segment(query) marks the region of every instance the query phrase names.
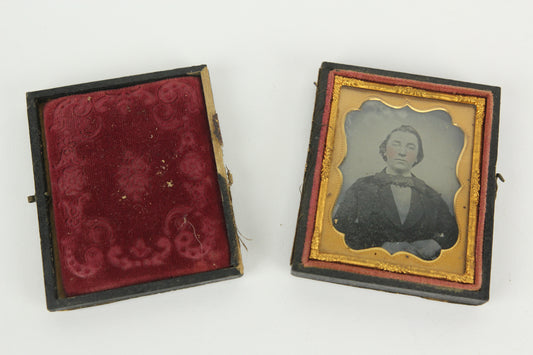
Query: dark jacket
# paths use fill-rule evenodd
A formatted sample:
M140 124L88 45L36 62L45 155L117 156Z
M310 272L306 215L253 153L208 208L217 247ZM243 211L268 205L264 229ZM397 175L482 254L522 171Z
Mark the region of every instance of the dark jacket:
M345 234L345 242L351 249L363 249L382 246L386 242L413 242L419 240L433 239L444 249L448 249L456 243L458 235L458 230L455 218L451 215L446 204L438 193L416 177L412 177L411 198L410 208L404 223L401 222L390 186L391 176L383 171L377 174L359 179L348 189L333 218L333 223L336 229Z

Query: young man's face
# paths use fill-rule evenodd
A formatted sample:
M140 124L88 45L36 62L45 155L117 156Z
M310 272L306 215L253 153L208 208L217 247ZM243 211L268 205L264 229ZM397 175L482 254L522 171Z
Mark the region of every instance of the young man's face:
M416 136L412 133L400 131L395 131L390 137L387 143L385 155L389 171L395 174L402 175L409 173L412 167L416 162L418 154L418 141Z

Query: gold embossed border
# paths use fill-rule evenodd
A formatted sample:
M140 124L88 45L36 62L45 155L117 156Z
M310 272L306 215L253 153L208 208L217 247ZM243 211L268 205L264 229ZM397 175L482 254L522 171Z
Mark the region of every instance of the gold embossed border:
M416 88L409 86L393 85L363 80L336 75L333 85L330 115L320 177L320 186L315 221L315 227L311 243L310 259L329 262L335 262L378 269L386 271L423 276L470 284L474 283L477 221L480 189L480 169L486 100L482 97L447 93ZM463 272L452 272L442 271L434 267L434 262L423 261L419 259L409 265L396 262L395 258L384 254L380 260L373 260L321 251L321 242L324 237L324 220L331 217L325 207L326 197L332 193L328 188L331 171L332 156L335 145L335 130L339 120L339 103L342 87L348 87L362 89L377 93L387 93L430 100L438 100L444 103L455 103L471 105L476 109L470 123L474 125L473 134L467 137L472 145L471 156L467 157L471 160L468 183L463 179L461 189L467 188L469 192L468 214L457 214L458 222L467 224L465 267ZM465 157L459 158L458 167ZM458 220L464 217L464 221Z

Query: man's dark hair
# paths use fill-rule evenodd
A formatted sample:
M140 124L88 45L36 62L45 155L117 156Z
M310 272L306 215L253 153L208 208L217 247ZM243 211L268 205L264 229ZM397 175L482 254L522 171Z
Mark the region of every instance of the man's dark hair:
M385 153L387 144L391 136L395 132L405 132L413 134L417 138L418 144L418 152L417 159L413 166L421 162L424 156L422 142L421 138L419 134L416 129L409 125L403 125L397 128L396 128L389 133L383 142L379 145L379 152L383 159L387 161Z

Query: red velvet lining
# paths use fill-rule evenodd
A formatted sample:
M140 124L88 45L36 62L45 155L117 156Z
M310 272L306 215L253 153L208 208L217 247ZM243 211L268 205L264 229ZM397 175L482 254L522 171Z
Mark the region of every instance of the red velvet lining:
M58 98L47 103L44 108L44 123L54 215L54 221L63 287L66 295L71 296L228 267L230 262L229 248L201 82L198 77L180 77L129 87Z
M318 151L314 174L307 224L306 236L302 258L302 262L305 267L313 267L329 269L400 280L470 290L477 290L481 287L482 279L482 258L487 185L488 177L488 168L490 156L490 139L492 130L493 97L492 92L448 85L437 84L406 79L394 78L379 75L339 70L329 72L326 95L326 99L322 122ZM320 184L320 173L322 168L323 150L325 143L330 115L331 105L335 76L351 77L372 82L408 86L433 91L482 97L486 99L486 107L483 137L483 151L481 171L481 182L475 255L475 275L473 284L465 284L420 276L402 274L386 271L339 263L326 262L309 259L318 198L317 197Z

